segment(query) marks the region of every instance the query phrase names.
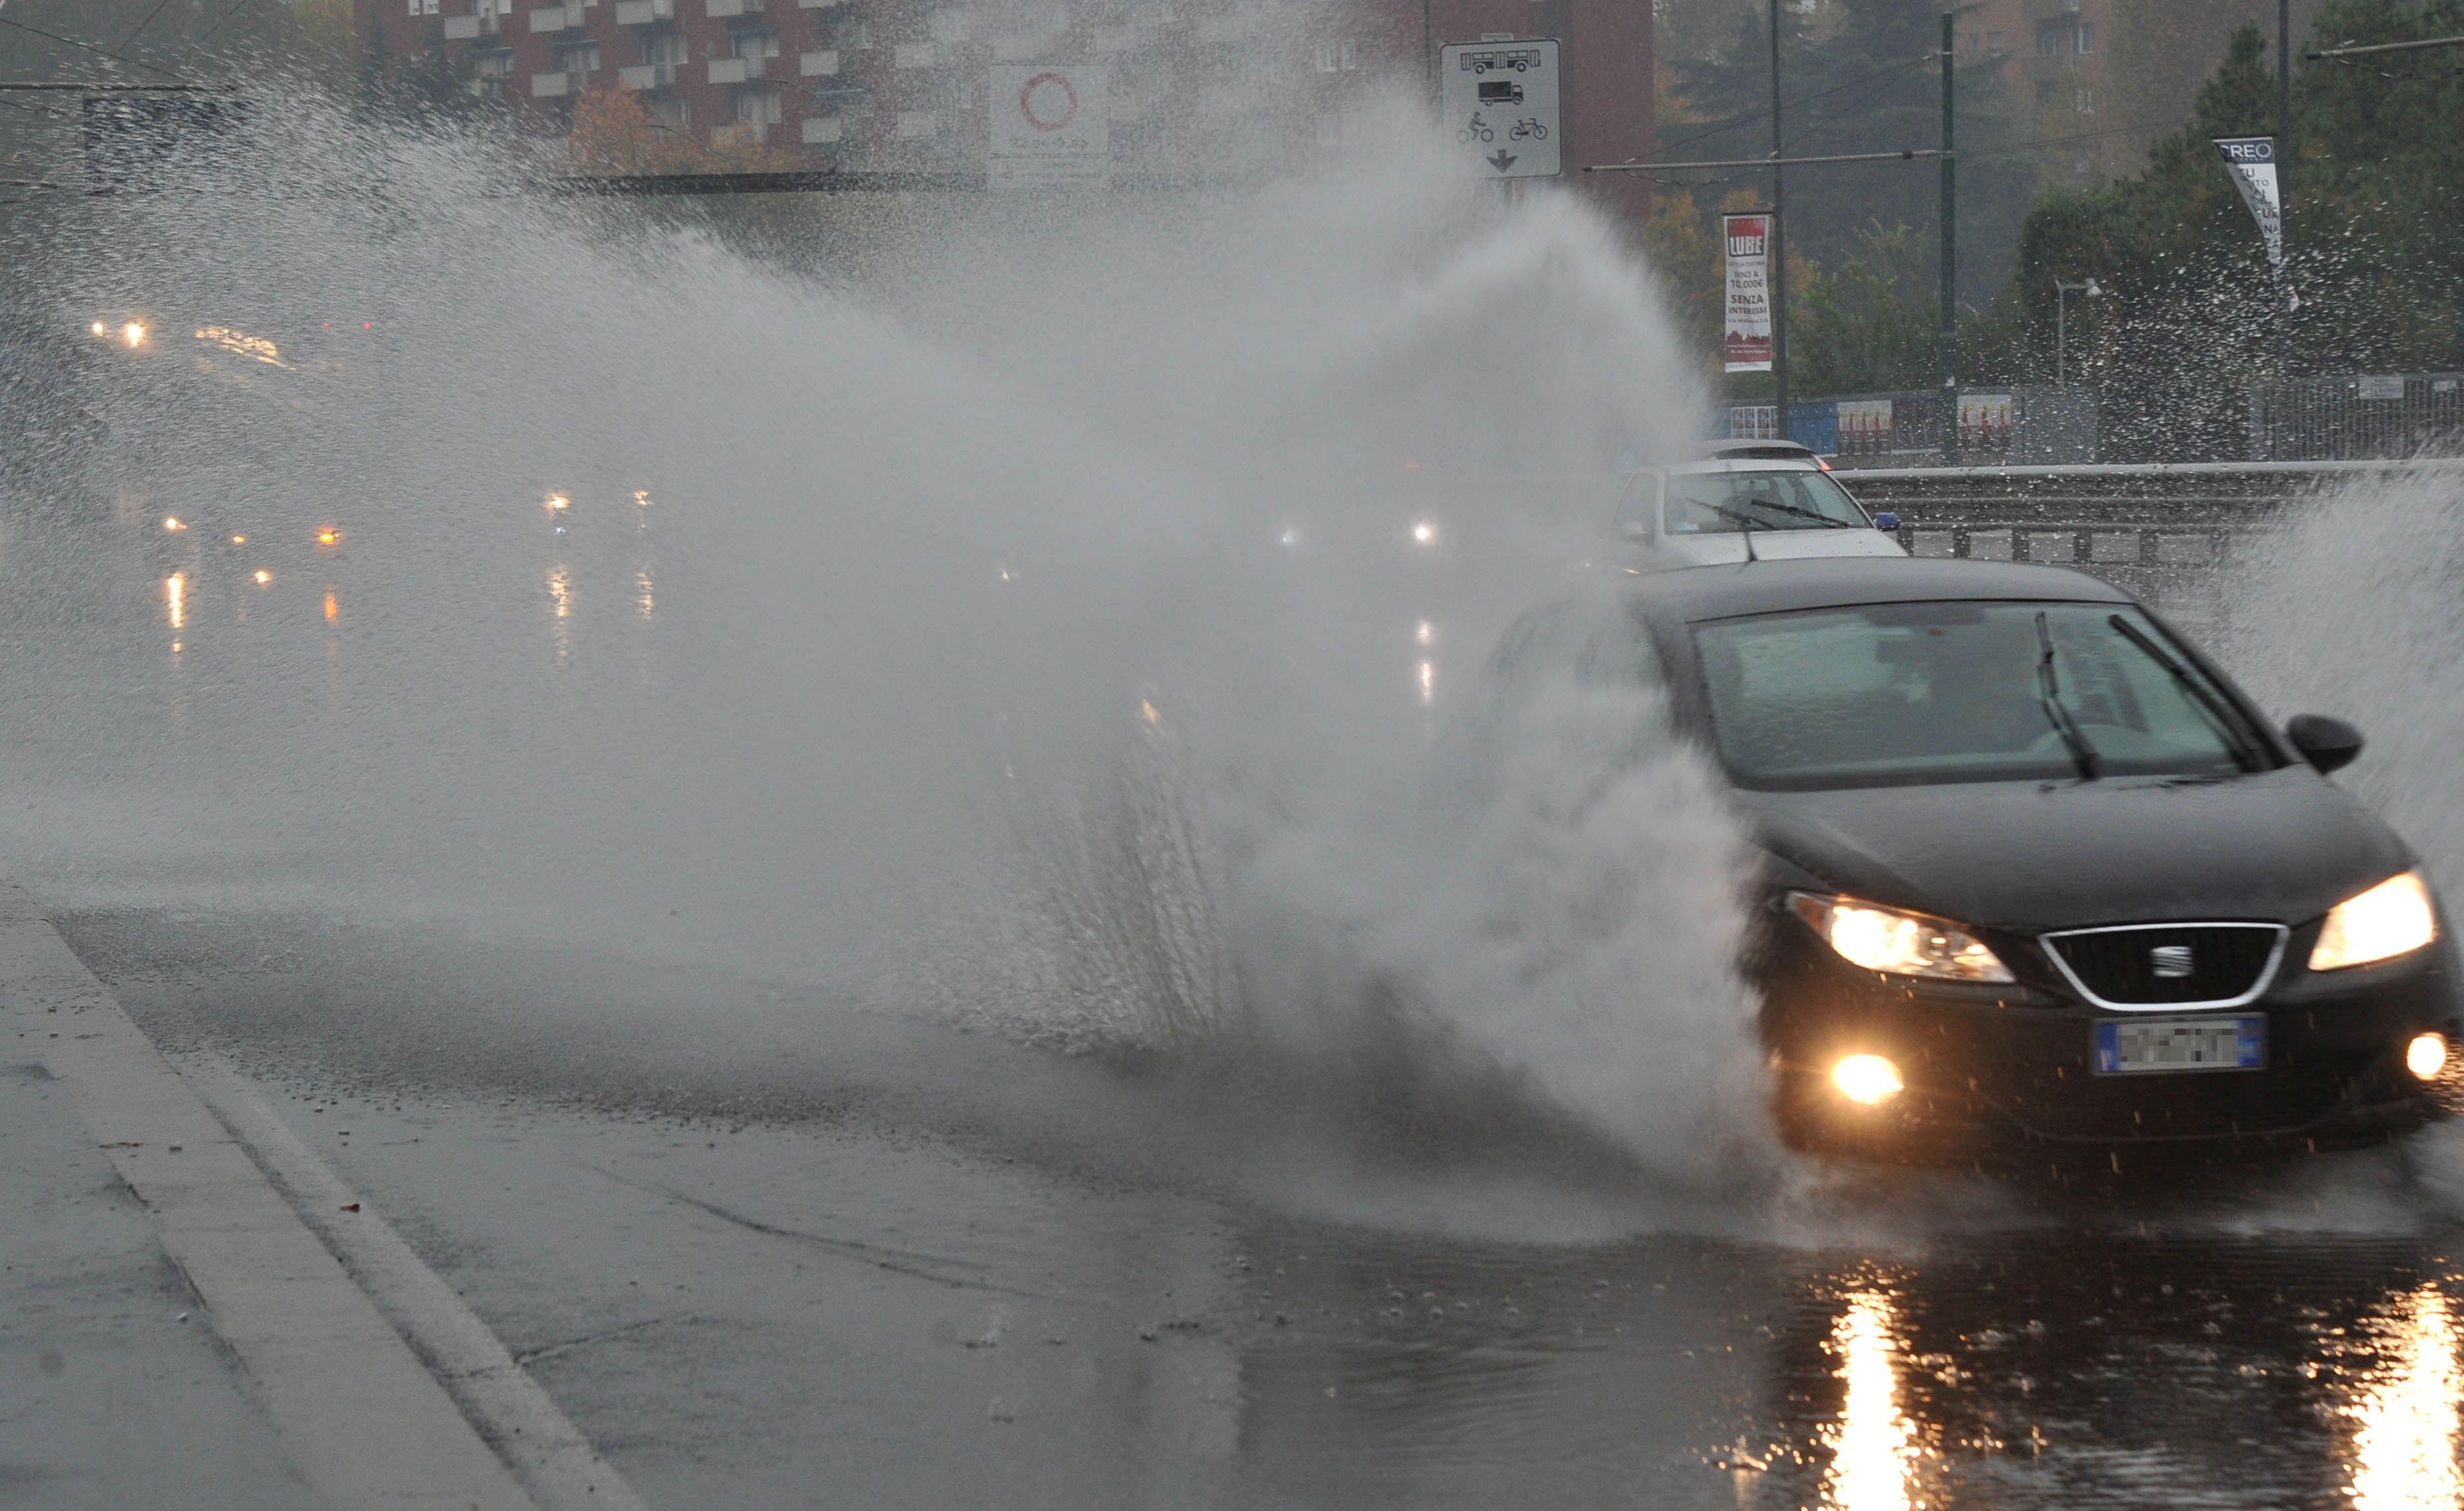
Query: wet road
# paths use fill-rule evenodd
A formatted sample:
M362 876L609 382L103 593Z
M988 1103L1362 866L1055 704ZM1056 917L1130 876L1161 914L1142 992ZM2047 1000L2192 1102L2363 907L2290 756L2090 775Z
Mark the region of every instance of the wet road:
M1803 1169L1747 1205L1643 1200L1612 1165L1525 1148L1414 1154L1407 1132L1326 1117L1304 1138L1271 1085L1060 1056L716 978L332 925L99 912L67 920L68 937L166 1047L223 1051L470 1303L654 1505L1787 1506L1792 1508L2457 1505L2464 1237L2441 1216L2442 1134L2411 1155L2334 1155L2171 1193L2144 1181L2055 1193L1941 1175Z

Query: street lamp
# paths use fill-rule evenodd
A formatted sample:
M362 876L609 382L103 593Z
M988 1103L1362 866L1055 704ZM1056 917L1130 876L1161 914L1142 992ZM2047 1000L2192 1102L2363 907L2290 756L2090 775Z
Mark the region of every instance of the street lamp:
M2095 279L2090 278L2078 282L2067 282L2057 275L2055 282L2057 298L2057 386L2066 386L2066 296L2075 293L2090 298L2101 297L2102 290Z

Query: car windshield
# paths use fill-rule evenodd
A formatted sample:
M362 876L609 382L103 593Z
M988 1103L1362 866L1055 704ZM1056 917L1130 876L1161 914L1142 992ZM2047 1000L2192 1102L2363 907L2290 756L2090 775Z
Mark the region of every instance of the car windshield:
M1749 788L1808 788L2103 776L2225 776L2274 764L2239 710L2152 621L2135 609L2111 603L1954 602L1856 606L1710 622L1694 626L1721 756L1735 780Z
M1865 528L1871 523L1847 493L1825 472L1811 469L1670 473L1666 483L1665 529L1673 536L1759 530Z

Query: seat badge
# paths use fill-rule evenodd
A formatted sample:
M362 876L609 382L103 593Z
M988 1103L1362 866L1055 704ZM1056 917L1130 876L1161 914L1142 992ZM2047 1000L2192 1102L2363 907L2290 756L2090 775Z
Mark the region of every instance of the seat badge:
M2152 975L2161 979L2183 979L2194 974L2194 957L2192 948L2185 944L2170 944L2152 947L2148 954Z

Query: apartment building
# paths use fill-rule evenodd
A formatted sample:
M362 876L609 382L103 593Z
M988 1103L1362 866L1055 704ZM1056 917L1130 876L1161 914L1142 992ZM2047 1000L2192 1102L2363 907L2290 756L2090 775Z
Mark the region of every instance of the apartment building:
M1381 89L1428 89L1438 44L1500 35L1557 34L1568 43L1568 164L1614 161L1648 152L1652 106L1650 8L1621 0L357 0L360 41L376 69L431 79L502 105L518 128L541 135L569 130L576 103L594 90L627 90L667 131L700 147L785 147L805 167L960 173L982 166L988 136L986 91L991 64L1043 61L1107 65L1111 142L1116 170L1127 181L1218 176L1305 160L1342 142ZM1614 174L1573 181L1640 213L1638 186Z
M2094 115L2099 109L2106 57L2112 42L2112 0L1990 0L1958 12L1955 48L1962 63L2010 58L2008 79L2017 104L2041 114Z

